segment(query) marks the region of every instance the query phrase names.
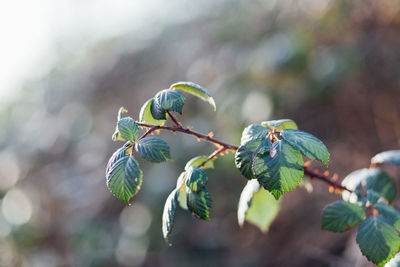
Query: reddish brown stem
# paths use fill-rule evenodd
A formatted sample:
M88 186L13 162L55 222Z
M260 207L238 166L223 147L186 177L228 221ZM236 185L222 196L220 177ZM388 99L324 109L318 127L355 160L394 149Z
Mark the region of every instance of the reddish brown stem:
M137 122L137 124L141 127L149 128L149 130L144 134L147 135L156 130L164 130L174 132L180 132L197 137L197 138L205 140L219 146L226 147L224 148L234 150L238 149L238 146L226 143L209 136L192 130L188 128L185 128L181 126L158 126Z
M205 166L205 164L209 161L213 160L220 154L227 150L229 148L224 147L220 147L220 148L216 150L211 154L209 155L207 159L202 162L198 167L200 167L200 168L204 166Z
M351 193L353 191L343 186L336 181L327 176L318 173L309 169L308 167L304 166L304 174L308 176L313 179L313 178L318 179L328 184L334 188L335 189L345 190Z
M155 129L155 126L151 128L146 131L138 140L140 140L146 137L154 131L158 129Z
M182 126L172 114L171 112L167 110L168 111L166 111L176 126L182 128Z

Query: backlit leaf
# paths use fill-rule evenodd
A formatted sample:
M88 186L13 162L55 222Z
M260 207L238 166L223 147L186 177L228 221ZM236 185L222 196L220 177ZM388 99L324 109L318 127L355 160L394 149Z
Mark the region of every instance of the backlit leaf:
M260 124L262 125L269 128L274 128L280 131L282 130L289 129L296 129L297 131L298 127L297 125L293 120L287 119L280 119L282 120L277 120L265 121Z
M388 220L381 216L373 216L364 221L358 228L356 240L360 248L363 255L364 255L371 261L379 266L384 266L385 263L395 256L399 249L400 243L400 238L398 233Z
M133 119L129 117L125 117L118 121L117 127L118 125L118 130L121 136L122 137L132 142L136 140L139 136L139 129L137 124Z
M259 154L254 160L253 169L255 175L261 185L273 194L277 200L284 192L289 192L297 186L304 174L304 163L301 154L290 145L283 140L274 142L271 149L275 151L272 157L270 152L263 155Z
M165 89L159 92L158 92L154 98L154 103L162 109L182 113L182 109L184 104L184 96L180 91L168 89ZM153 117L155 118L154 114L153 112ZM162 118L157 118L158 119L164 119Z
M121 136L118 130L118 126L117 125L114 134L113 132L112 139L114 141L125 141L125 139L121 137Z
M189 189L187 193L187 205L189 210L194 214L203 219L208 221L209 219L209 214L211 206L211 197L207 189L205 187L203 190L197 193L192 191Z
M138 140L135 144L135 149L141 156L147 160L158 163L161 162L171 159L169 146L166 142L159 138L155 137L146 137L146 138Z
M371 159L371 163L373 164L390 163L400 166L400 150L391 150L393 151L388 151L382 152L376 155Z
M174 220L175 213L178 201L178 192L175 188L170 194L167 199L165 203L163 212L162 221L162 230L164 238L167 240L168 237L172 229Z
M382 199L379 193L375 192L376 191L369 189L371 190L367 190L367 193L366 191L368 201L375 204L376 203Z
M106 170L106 175L107 175L112 167L117 161L123 157L125 157L127 153L127 149L125 145L124 146L120 148L116 151L113 154L110 158L107 165Z
M108 168L106 173L107 185L109 189L115 196L123 201L128 204L131 197L135 195L140 188L142 181L142 173L137 162L135 158L130 156L123 156Z
M158 126L163 125L165 124L166 120L163 119L159 120L153 117L151 110L151 106L153 101L153 98L145 102L143 106L141 108L139 115L139 120L140 122Z
M344 200L355 203L355 202L359 202L365 204L366 200L366 194L369 190L374 191L390 203L393 201L396 195L396 189L394 181L381 169L377 168L370 169L363 169L357 170L351 173L342 181L342 185L353 191L353 194L346 191L342 191L342 196Z
M322 229L335 232L342 232L352 228L363 221L366 217L366 213L363 207L359 206L359 205L348 202L343 201L339 201L329 205L325 207L322 213Z
M399 267L400 265L400 253L396 254L394 258L392 258L389 262L384 265L384 267Z
M269 132L268 128L261 126L262 125L251 124L243 130L241 140L241 145L245 144L246 143L251 140L258 139L263 139L267 136Z
M116 125L115 131L112 136L112 140L115 141L125 141L125 139L121 137L121 136L118 130L118 125ZM123 113L125 113L129 111L123 107L120 107L119 111L118 112L117 121L121 120Z
M247 183L242 192L240 197L238 211L238 220L240 227L246 221L256 226L263 232L267 232L270 225L278 214L280 207L280 201L275 199L271 194L259 185L258 181L252 180Z
M236 166L244 176L248 179L254 179L255 177L252 169L254 160L257 155L260 154L266 153L270 151L270 140L265 138L263 139L253 139L242 145L238 148L235 154L235 162Z
M185 167L185 169L186 171L189 167L194 166L198 167L200 165L206 160L208 159L208 156L197 156L188 161ZM205 163L205 165L201 168L205 169L214 168L214 161L210 160Z
M393 207L392 206L381 203L377 203L374 207L378 212L381 215L389 221L390 221L395 228L400 231L400 211L399 211Z
M173 84L169 87L172 89L178 89L189 93L200 98L201 99L207 102L213 106L214 110L216 110L216 107L215 102L213 98L208 91L199 85L194 83L190 82L181 81Z
M188 209L187 204L187 197L185 180L186 178L186 172L182 172L178 178L176 187L179 192L178 201L181 208L186 210Z
M121 106L118 112L117 121L121 120L123 113L127 113L128 111L126 108L122 107Z
M237 216L238 216L238 225L243 226L245 219L246 214L252 202L253 197L254 193L258 191L261 187L258 182L257 180L250 180L243 189L239 200Z
M303 154L311 159L317 159L323 162L328 166L329 160L330 155L325 145L318 139L312 135L308 133L298 130L288 129L281 132L282 137L297 150Z
M192 191L197 192L198 192L204 189L208 181L207 175L205 173L201 168L194 166L190 166L186 172L186 184Z

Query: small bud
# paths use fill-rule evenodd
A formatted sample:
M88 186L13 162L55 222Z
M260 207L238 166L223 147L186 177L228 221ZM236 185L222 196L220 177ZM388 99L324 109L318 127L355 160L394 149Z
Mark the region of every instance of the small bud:
M337 181L338 179L338 174L336 173L334 173L332 177L333 182L334 181Z
M207 136L211 138L212 136L213 138L214 134L213 132L209 132Z
M323 175L325 176L329 176L330 172L328 170L324 172Z
M379 214L379 213L374 207L372 211L374 216L380 215Z
M329 186L329 193L333 193L334 191L334 187L333 186Z
M311 163L311 161L308 161L304 163L304 167L309 167Z

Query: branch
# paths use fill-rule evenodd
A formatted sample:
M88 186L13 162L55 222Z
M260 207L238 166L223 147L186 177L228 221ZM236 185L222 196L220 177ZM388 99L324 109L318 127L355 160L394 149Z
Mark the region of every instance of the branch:
M220 154L225 151L228 150L236 151L240 146L229 144L219 140L207 135L194 131L189 128L184 128L169 112L169 115L176 125L177 126L159 126L138 122L136 123L141 127L148 128L144 135L142 135L139 139L146 137L154 131L159 130L163 130L173 132L180 132L197 137L198 138L212 143L219 148L211 154L205 161L201 163L200 167L204 166L208 161L213 160ZM317 179L323 182L328 184L333 187L333 189L345 190L349 192L353 192L352 191L326 175L322 175L316 172L309 169L308 166L304 166L304 174L308 176L313 179Z
M181 123L178 122L176 118L172 115L170 111L166 110L166 111L174 123L177 127L182 128L182 127Z
M345 190L351 193L353 191L340 184L335 180L323 174L319 174L318 172L310 170L307 166L304 166L304 174L308 176L313 179L318 179L328 184L333 187L333 189Z
M200 168L204 166L205 166L205 164L209 161L213 160L218 157L217 156L221 154L222 156L222 153L226 150L228 149L224 147L220 147L220 148L216 150L211 154L209 155L207 159L202 162L198 167L200 167Z
M205 140L214 144L218 146L217 147L221 146L227 149L224 150L237 150L238 146L226 143L216 139L210 136L194 131L189 128L185 128L181 126L157 126L143 123L137 122L138 126L142 127L149 128L145 134L146 136L152 132L156 130L164 130L172 132L180 132L197 137L197 138Z

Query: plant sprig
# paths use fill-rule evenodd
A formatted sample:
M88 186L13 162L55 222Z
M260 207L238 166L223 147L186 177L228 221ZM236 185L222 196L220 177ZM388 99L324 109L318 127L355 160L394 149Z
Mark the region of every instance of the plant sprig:
M128 204L131 198L139 191L143 175L135 155L155 163L170 160L170 149L167 143L160 138L151 136L156 131L180 132L214 144L217 149L207 156L202 155L189 160L179 177L176 186L169 195L165 204L162 222L162 231L166 241L172 229L176 208L179 206L201 219L210 220L211 196L207 188L208 179L204 170L214 167L214 159L228 151L235 152L235 165L245 178L249 180L240 197L238 212L238 221L241 226L245 220L259 227L262 231L266 231L280 209L280 197L296 188L301 183L307 183L306 176L313 180L319 180L329 185L329 192L341 194L344 201L336 202L327 206L322 213L322 229L341 232L360 225L357 234L357 241L363 254L371 261L382 266L396 255L400 244L400 212L388 204L394 200L396 189L392 178L380 168L381 164L389 163L400 165L400 151L390 151L379 154L372 158L370 168L353 172L344 179L342 183L338 183L336 174L330 177L328 171L321 174L317 171L309 169L309 161L304 162L304 157L314 160L318 160L328 165L330 154L322 141L309 133L299 130L297 124L289 119L275 120L250 125L243 130L240 145L230 144L215 138L212 133L204 134L183 126L181 122L175 117L173 112L182 113L185 99L182 91L196 96L212 105L216 109L215 102L207 90L196 84L189 82L178 82L161 91L143 105L139 115L139 121L122 115L128 111L124 108L119 109L117 125L112 140L127 142L114 153L108 162L106 172L107 186L114 195ZM140 136L140 128L146 129ZM166 125L169 120L172 125Z

